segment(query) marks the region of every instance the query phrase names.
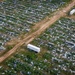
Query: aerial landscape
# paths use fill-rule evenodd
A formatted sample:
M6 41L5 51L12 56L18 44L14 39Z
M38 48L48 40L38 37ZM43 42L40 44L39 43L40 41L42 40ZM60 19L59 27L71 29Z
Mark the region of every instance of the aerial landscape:
M0 75L75 75L75 0L0 0Z

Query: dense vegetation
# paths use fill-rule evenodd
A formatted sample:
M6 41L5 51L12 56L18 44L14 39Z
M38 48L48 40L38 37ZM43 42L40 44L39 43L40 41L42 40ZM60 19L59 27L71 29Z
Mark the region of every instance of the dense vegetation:
M32 51L30 51L23 45L20 50L19 48L17 51L14 55L1 64L0 65L0 75L75 75L75 21L74 19L62 18L56 22L49 28L37 38L32 42L31 43L41 48L41 52L40 53L36 53ZM72 0L57 0L59 1L53 0L18 0L4 0L6 1L2 3L1 1L0 6L0 42L0 46L5 45L3 44L14 37L19 37L17 36L21 34L19 33L26 33L30 31L30 29L34 22L37 22L41 20L45 17L49 15L51 13L55 11L61 6L65 4L67 2ZM7 49L10 49L14 46L8 46ZM45 10L46 9L48 10Z
M31 27L33 26L35 22L37 22L41 20L50 14L58 9L58 8L66 3L65 1L63 2L64 1L59 1L59 3L57 2L53 2L53 3L49 1L48 3L48 1L38 0L40 1L36 0L38 1L32 0L5 0L2 2L0 2L0 40L3 46L7 41L8 41L15 37L16 37L17 39L20 34L24 34L30 31Z
M75 33L74 34L75 26L75 20L66 18L63 18L59 20L53 25L49 28L39 37L35 39L32 43L33 44L39 46L41 48L41 52L37 54L37 53L27 50L25 46L22 46L21 50L17 50L20 51L15 54L15 55L4 62L3 67L1 64L0 69L0 75L64 75L62 74L67 75L74 75L75 73L75 62L74 64L75 56L75 50L74 52L75 46L75 39L74 41L75 35L74 37Z

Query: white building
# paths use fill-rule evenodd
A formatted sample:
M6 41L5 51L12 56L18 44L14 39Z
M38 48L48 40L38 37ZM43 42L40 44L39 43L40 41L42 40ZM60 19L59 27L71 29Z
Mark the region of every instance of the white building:
M40 52L40 48L30 44L29 45L28 43L27 48L34 51L38 53Z
M70 11L70 15L73 15L75 13L75 9L73 9Z

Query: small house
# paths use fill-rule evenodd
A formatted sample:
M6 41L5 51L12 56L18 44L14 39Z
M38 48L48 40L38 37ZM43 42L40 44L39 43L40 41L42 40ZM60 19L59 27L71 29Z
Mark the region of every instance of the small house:
M40 48L36 46L29 44L27 46L28 49L34 51L38 53L40 52Z
M75 9L73 9L70 11L70 15L73 15L75 13Z

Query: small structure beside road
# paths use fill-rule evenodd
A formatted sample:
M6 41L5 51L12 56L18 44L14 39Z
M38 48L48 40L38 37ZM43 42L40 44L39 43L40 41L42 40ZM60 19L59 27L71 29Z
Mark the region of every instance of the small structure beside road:
M40 52L40 48L36 46L29 44L27 46L28 49L34 51L38 53Z
M70 15L73 15L75 13L75 9L73 9L70 11Z

